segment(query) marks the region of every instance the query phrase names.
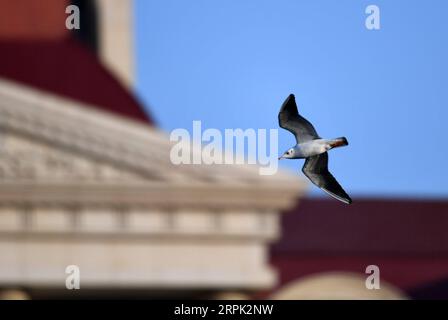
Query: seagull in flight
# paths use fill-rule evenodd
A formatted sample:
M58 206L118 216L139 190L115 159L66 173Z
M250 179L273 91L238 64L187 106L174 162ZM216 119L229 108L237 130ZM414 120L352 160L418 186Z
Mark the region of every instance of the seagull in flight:
M294 95L291 93L282 105L278 116L280 127L289 131L295 136L297 144L285 152L279 159L306 159L302 171L311 182L333 197L347 204L351 204L352 200L333 176L328 169L328 151L333 148L340 147L349 145L347 139L343 137L332 139L323 139L319 136L311 123L303 117L299 115Z

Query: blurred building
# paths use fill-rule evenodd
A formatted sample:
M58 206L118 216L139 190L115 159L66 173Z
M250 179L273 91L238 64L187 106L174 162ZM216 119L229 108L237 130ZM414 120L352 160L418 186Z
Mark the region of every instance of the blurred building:
M229 297L235 294L239 297L272 287L277 282L277 271L269 265L268 246L279 234L279 213L292 206L305 187L296 177L281 173L271 177L259 176L257 167L245 166L172 165L169 159L171 145L166 134L159 131L132 92L134 65L132 45L132 0L67 1L55 0L2 1L0 6L0 298L91 297ZM81 9L81 29L73 32L65 29L66 7L74 3ZM80 268L81 290L66 290L67 269L70 264Z
M443 200L403 199L356 199L352 205L348 206L329 199L307 199L301 201L293 210L282 216L282 238L271 247L271 263L280 272L281 278L276 288L270 292L270 296L288 298L318 297L323 298L347 297L356 298L394 298L405 297L419 299L448 299L448 202ZM368 275L365 268L370 265L377 265L380 272L381 290L366 290L365 281Z

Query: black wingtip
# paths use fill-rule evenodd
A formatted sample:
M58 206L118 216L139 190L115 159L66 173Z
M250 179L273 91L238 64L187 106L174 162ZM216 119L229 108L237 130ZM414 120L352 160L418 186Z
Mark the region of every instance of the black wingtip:
M348 205L351 205L352 203L352 199L350 198L340 198L342 199L335 198L337 199L344 203Z
M352 203L352 199L348 197L340 197L342 198L334 197L338 200L348 205L351 205Z
M321 189L331 196L337 200L338 200L348 205L352 204L352 200L343 190L344 195L341 195L333 192L323 187L321 187Z
M288 99L295 99L295 95L291 93L288 97Z
M343 197L342 196L340 200L346 204L348 205L352 204L352 199L347 195Z

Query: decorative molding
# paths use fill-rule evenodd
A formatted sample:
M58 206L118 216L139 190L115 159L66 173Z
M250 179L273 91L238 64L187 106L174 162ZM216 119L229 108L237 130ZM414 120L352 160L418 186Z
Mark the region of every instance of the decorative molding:
M117 239L123 237L130 237L186 238L233 239L254 238L267 240L276 238L278 234L278 213L274 212L242 211L244 212L228 211L217 212L189 210L181 210L174 212L134 206L112 208L108 207L88 206L81 207L67 206L41 206L31 207L22 205L18 206L7 205L9 206L0 206L0 237L10 236L19 237L23 235L29 237L47 237L64 235L65 238L85 236L96 237L113 236ZM214 222L218 216L220 221L219 226Z
M42 142L31 139L27 139L13 132L4 132L1 134L0 151L0 183L23 181L35 181L58 182L70 181L87 182L116 181L114 182L131 181L139 181L147 179L145 176L130 170L124 170L116 165L95 159L82 156L78 153L56 148Z

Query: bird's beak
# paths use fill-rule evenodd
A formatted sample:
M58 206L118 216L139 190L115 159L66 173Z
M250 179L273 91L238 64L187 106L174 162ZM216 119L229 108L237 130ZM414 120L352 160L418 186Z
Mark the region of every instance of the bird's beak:
M283 156L281 156L277 159L279 160L283 159Z

